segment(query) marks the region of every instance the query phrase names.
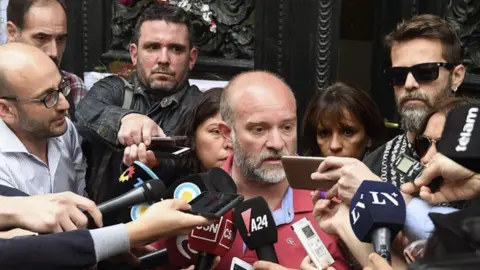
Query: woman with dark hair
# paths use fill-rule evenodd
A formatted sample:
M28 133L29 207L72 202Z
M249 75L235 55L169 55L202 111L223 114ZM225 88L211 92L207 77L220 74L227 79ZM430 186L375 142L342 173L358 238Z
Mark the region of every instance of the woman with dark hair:
M219 112L221 95L224 88L213 88L206 91L197 103L181 117L181 121L176 131L176 135L183 135L187 136L185 146L190 147L191 152L180 161L180 170L189 173L199 173L210 169L214 167L221 167L231 152L231 150L228 146L219 132L218 125L222 120Z
M312 156L333 156L350 157L361 159L368 152L373 150L384 142L386 135L386 129L382 118L377 106L369 96L361 90L340 82L338 82L316 93L309 104L302 122L303 155Z

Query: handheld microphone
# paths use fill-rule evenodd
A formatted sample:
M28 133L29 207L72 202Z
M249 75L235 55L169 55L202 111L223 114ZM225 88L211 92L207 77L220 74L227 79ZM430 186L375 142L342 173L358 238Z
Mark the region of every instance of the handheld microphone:
M230 175L220 168L215 167L204 173L201 173L188 176L174 182L168 189L166 193L165 198L183 199L188 202L205 191L215 191L225 193L237 193L236 185Z
M139 186L124 194L100 204L97 206L101 213L104 215L110 212L118 210L132 206L138 204L147 202L152 203L161 200L166 190L164 183L160 180L150 180L143 183ZM88 227L92 228L96 227L92 217L87 213L89 212L84 211L88 218Z
M480 172L480 138L480 130L478 116L480 112L480 105L474 105L470 104L451 110L448 114L441 139L436 146L438 151L459 164L475 172Z
M356 236L360 241L373 244L374 251L385 259L391 264L390 247L394 238L403 227L406 216L406 206L400 191L394 186L388 183L382 182L364 180L360 186L352 199L350 207L350 223Z
M214 223L210 225L196 227L189 236L188 241L191 248L199 252L195 267L196 270L200 270L211 269L215 256L223 257L230 249L233 244L236 234L236 228L233 223L233 211L230 211Z
M238 229L241 236L247 247L251 250L255 250L259 259L262 260L272 262L278 264L278 260L273 243L274 245L278 240L278 234L275 222L267 203L263 197L258 197L244 201L234 209L234 223Z
M183 268L189 267L191 265L196 261L198 252L192 249L189 244L187 235L181 235L166 239L165 244L166 248L149 253L138 258L142 269L147 269L168 264L174 267Z
M122 195L105 202L98 205L98 208L103 214L120 209L132 206L137 204L146 202L151 203L161 200L164 194L165 194L166 188L163 181L157 180L150 180L141 184L141 185Z

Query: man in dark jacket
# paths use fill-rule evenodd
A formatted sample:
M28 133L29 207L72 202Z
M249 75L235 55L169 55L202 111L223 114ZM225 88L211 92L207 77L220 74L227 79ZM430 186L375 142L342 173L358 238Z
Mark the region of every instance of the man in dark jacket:
M152 3L141 15L135 27L134 39L130 46L131 62L136 66L136 70L128 83L118 76L109 76L96 83L79 105L77 111L78 131L85 140L84 151L88 161L89 169L87 173L87 190L91 198L98 203L118 195L132 188L132 184L118 182L124 149L128 147L130 154L143 161L138 155L146 152L151 160L153 153L145 150L151 144L151 137L157 136L174 135L176 123L183 112L194 104L202 92L195 86L190 86L188 82L189 74L197 59L197 49L193 47L191 23L187 14L183 9L167 4ZM168 163L162 159L163 164Z

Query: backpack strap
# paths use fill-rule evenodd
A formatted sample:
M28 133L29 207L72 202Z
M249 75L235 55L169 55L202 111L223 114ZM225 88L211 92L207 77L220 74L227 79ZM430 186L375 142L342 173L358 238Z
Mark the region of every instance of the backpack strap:
M133 99L133 94L134 94L133 90L133 86L130 82L123 78L124 77L119 76L122 80L124 83L124 98L122 108L126 109L130 109Z

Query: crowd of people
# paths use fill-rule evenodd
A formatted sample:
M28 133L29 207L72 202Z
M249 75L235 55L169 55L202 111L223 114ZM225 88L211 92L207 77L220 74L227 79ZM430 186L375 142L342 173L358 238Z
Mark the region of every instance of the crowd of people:
M139 263L136 255L164 248L166 237L189 233L194 227L212 224L212 220L186 213L190 206L186 201L167 199L152 205L139 219L132 221L129 215L103 216L96 205L128 192L134 185L118 182L121 172L137 160L151 168L167 187L180 178L219 167L231 176L239 193L247 199L263 196L272 212L278 234L278 241L275 245L279 263L263 261L237 237L228 253L215 261L214 269L229 269L233 258L237 257L259 269L316 269L290 225L304 218L309 220L334 260L326 269L405 269L409 266L403 251L418 241L430 238L436 229L428 214L439 213L448 216L471 208L472 201L480 191L480 178L477 173L460 165L438 152L436 146L442 136L449 112L463 106L480 106L479 100L454 96L465 76L465 69L461 62L461 45L453 27L440 17L424 14L399 23L385 39L391 58L391 66L385 68L385 74L392 84L404 134L388 139L384 121L375 103L366 92L341 82L316 91L302 119L298 119L296 101L293 91L281 77L268 71L249 71L233 77L225 88L214 88L203 92L189 82L190 71L194 68L198 53L192 42L192 24L188 15L183 9L170 4L153 2L140 16L135 26L129 55L136 69L128 80L114 74L99 81L88 91L79 76L59 69L67 38L67 11L64 0L10 0L7 10L7 43L0 46L0 199L0 269L83 269L91 267L103 268L100 262L131 264ZM358 240L350 224L349 205L363 180L388 182L398 188L406 204L406 224L393 243L391 264L374 252L372 245ZM335 181L332 189L312 191L295 189L289 186L280 157L295 155L327 157L310 177L315 181ZM184 144L191 152L178 159L160 158L150 149L153 137L186 136ZM427 166L414 182L392 168L398 157L405 153ZM445 179L437 191L426 186L438 175ZM87 229L90 215L98 229ZM297 148L299 122L302 145ZM176 269L164 264L157 269Z

